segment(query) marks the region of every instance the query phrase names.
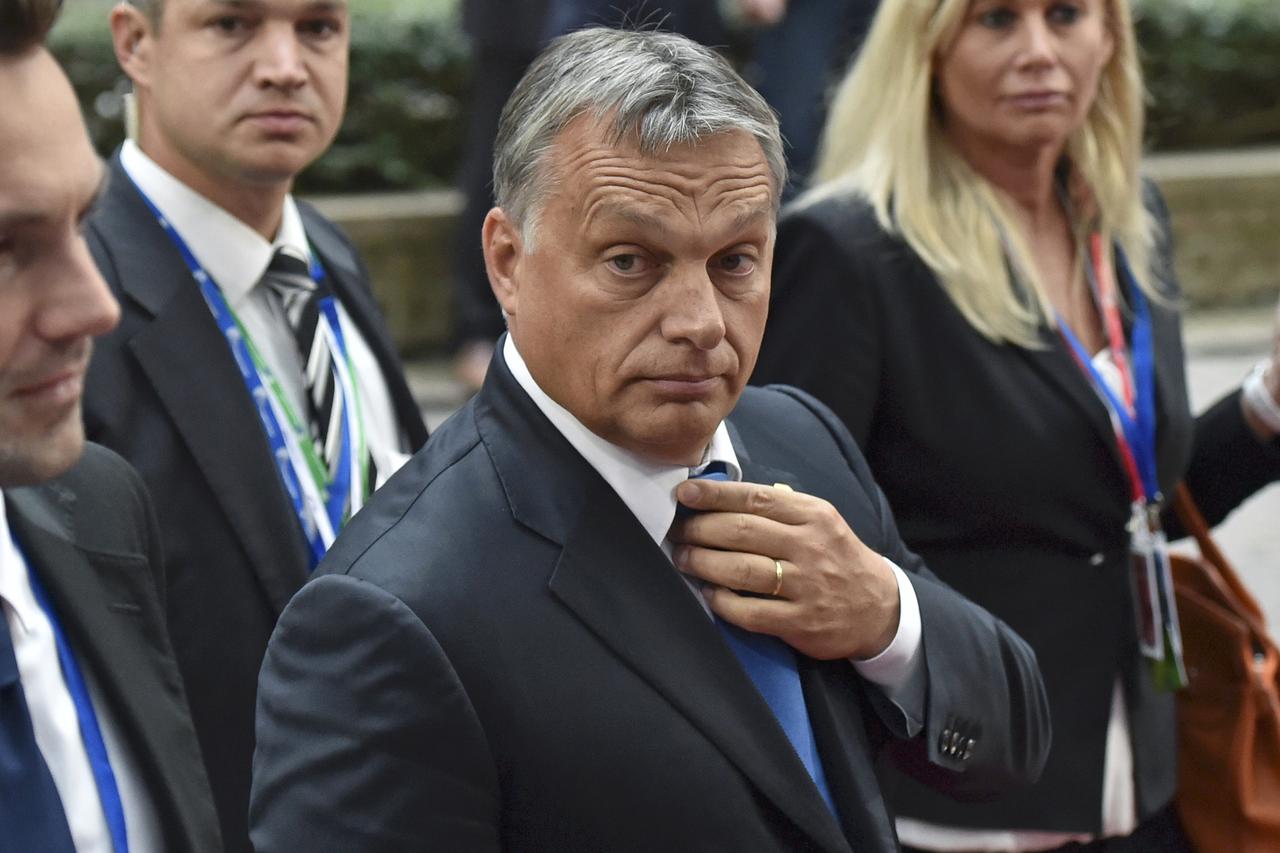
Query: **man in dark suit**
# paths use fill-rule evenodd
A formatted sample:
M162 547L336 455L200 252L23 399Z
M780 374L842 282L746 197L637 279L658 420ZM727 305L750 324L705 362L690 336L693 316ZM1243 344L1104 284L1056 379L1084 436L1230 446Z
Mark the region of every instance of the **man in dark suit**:
M317 576L289 603L271 640L261 674L251 824L257 850L896 850L896 837L873 768L881 753L948 792L977 794L1035 778L1048 748L1049 726L1035 657L1009 628L933 579L904 544L856 446L828 409L794 389L746 390L765 321L776 209L786 172L777 124L766 104L715 53L668 33L595 30L563 36L534 62L504 111L495 158L496 199L483 233L489 275L509 326L482 390L348 527Z
M157 533L149 500L136 474L113 453L84 443L79 399L93 336L108 331L118 319L118 308L89 257L79 226L103 181L103 166L91 147L70 83L40 42L56 14L55 0L0 0L0 89L6 96L0 116L0 354L0 726L0 849L49 853L112 849L148 853L219 850L220 843L212 799L164 620L164 587Z
M85 412L88 434L134 463L157 501L170 581L169 620L229 849L248 850L247 815L256 674L274 621L349 516L427 435L356 252L338 228L289 194L295 175L323 152L338 129L345 103L349 18L346 4L267 0L251 4L168 0L116 7L110 21L119 62L134 82L138 108L137 134L110 163L110 184L87 229L91 252L123 308L121 326L100 345L91 365Z

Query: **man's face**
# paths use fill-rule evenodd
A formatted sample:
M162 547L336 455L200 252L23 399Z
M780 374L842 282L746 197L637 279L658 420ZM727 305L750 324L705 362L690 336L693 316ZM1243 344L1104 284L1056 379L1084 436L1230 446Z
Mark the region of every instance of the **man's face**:
M137 8L119 6L113 16L118 55L137 88L141 107L139 139L144 151L183 182L209 196L220 197L220 192L285 186L331 144L343 117L347 89L349 18L346 0L166 0L159 26L153 26Z
M0 59L0 87L6 102L0 115L0 251L0 487L37 483L61 473L78 459L84 444L79 402L92 336L108 332L118 320L118 309L90 256L79 227L102 183L103 166L91 146L72 89L53 59L42 48L18 58Z
M694 146L675 147L661 155L646 155L630 143L613 144L596 124L584 118L569 124L549 155L553 189L540 211L532 251L499 209L491 213L485 229L486 252L497 295L509 318L510 334L540 387L597 435L647 458L672 464L697 464L714 430L735 404L755 364L767 314L774 231L774 186L760 144L744 132L723 133Z

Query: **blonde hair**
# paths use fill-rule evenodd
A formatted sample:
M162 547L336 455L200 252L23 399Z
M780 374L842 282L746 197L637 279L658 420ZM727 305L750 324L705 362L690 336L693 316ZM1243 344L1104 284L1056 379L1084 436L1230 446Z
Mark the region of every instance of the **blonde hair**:
M934 53L957 38L971 0L883 0L857 61L838 88L822 138L810 199L850 193L864 197L872 206L882 227L904 239L930 268L967 321L988 339L1031 347L1041 346L1040 327L1054 324L1054 316L1029 249L1004 194L974 172L948 139L935 106L933 64ZM1096 98L1081 128L1067 141L1066 156L1071 168L1070 190L1075 202L1093 213L1092 227L1122 248L1142 290L1157 296L1149 275L1155 228L1143 204L1139 173L1143 127L1143 86L1127 0L1104 0L1114 41L1112 57L1100 75Z

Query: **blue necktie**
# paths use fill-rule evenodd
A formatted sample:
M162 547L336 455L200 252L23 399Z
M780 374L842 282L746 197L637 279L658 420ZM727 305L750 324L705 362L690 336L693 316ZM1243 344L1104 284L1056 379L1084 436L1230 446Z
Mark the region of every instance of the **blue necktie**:
M838 814L828 788L809 718L799 676L794 650L777 637L745 630L724 621L717 616L714 620L729 646L774 714L832 813ZM713 462L703 471L691 478L725 481L730 479L722 462Z
M37 745L20 677L7 621L0 617L0 832L4 849L50 853L76 853L61 800L47 765Z

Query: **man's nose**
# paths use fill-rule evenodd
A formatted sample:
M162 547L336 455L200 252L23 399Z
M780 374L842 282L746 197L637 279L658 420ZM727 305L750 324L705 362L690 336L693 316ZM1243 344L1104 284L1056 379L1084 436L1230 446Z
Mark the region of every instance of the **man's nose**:
M726 329L719 299L718 291L705 266L691 265L687 268L679 268L666 283L671 287L666 295L668 301L662 324L662 332L665 338L674 341L685 340L702 350L713 350L725 337Z
M36 318L36 331L43 339L56 342L105 334L115 328L120 316L120 308L93 260L83 238L78 233L61 258L55 260L49 267L50 280L40 285L46 297Z
M254 69L256 81L259 85L287 89L296 89L306 84L308 78L298 34L290 22L273 22L264 24L258 35L259 43Z

